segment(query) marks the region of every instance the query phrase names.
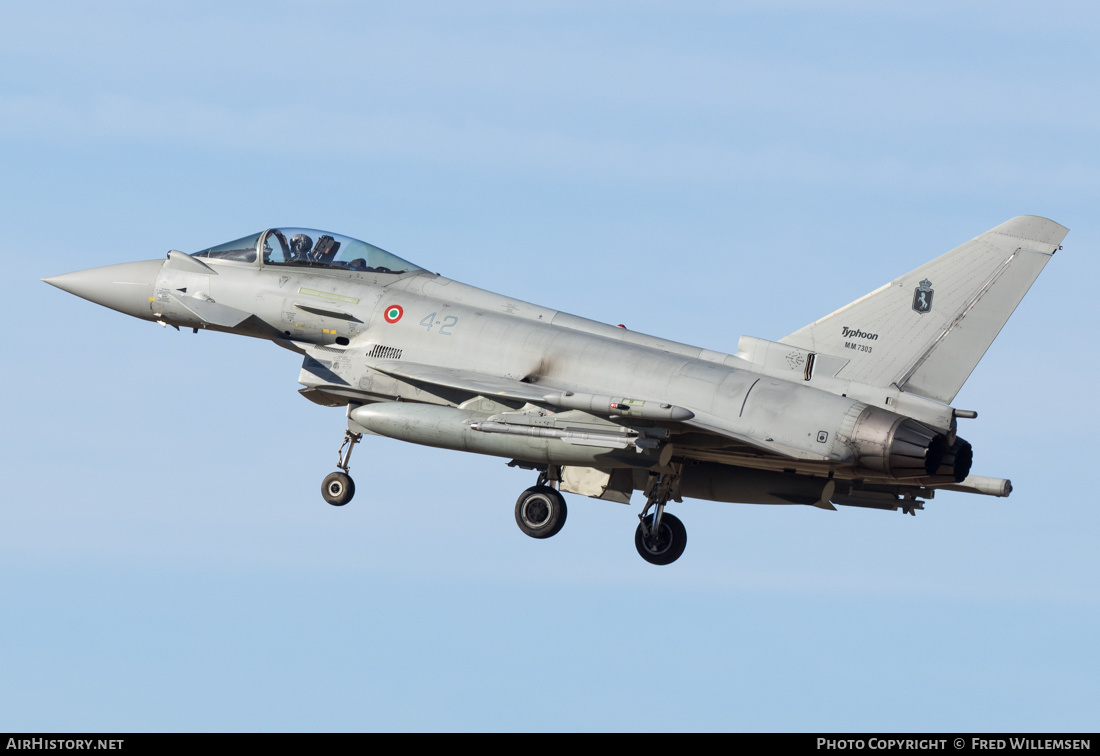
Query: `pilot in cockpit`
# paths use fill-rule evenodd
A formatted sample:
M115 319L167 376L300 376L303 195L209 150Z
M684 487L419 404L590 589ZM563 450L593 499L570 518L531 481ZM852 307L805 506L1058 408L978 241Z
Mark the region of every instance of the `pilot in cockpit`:
M299 233L293 236L290 240L291 260L303 262L310 260L308 256L312 249L313 245L313 240L306 234Z

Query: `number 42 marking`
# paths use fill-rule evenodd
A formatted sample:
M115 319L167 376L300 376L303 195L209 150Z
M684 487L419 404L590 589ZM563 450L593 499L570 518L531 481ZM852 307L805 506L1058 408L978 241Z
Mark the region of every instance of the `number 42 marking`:
M424 327L430 332L433 327L437 325L441 326L438 331L439 334L448 336L453 335L450 330L458 323L458 317L452 315L446 316L440 321L436 321L437 313L433 312L421 320L419 324Z

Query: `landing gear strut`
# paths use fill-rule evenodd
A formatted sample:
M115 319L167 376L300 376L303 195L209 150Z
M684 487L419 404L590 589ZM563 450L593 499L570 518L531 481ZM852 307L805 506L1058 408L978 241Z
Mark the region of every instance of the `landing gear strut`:
M537 484L521 493L516 503L515 518L520 530L532 538L541 539L550 538L561 530L565 523L567 515L567 509L565 499L554 487L560 474L560 468L551 468L540 474ZM551 480L552 475L556 480Z
M342 506L348 503L353 498L355 491L354 483L349 474L349 460L354 447L361 439L362 435L348 430L338 452L338 461L337 466L341 472L334 472L326 476L322 484L322 494L325 501L334 506Z
M657 565L667 565L677 560L685 551L687 539L686 528L678 518L666 512L665 507L670 500L681 501L680 488L682 465L674 464L664 467L664 472L651 472L645 489L646 503L639 517L639 522L635 535L635 544L638 552L647 562ZM564 525L567 514L565 499L557 489L561 480L561 466L549 465L543 468L530 463L513 460L509 466L541 471L536 485L522 492L516 503L515 518L518 526L529 538L544 539L556 535Z
M636 549L643 559L652 564L659 565L667 565L678 559L684 553L687 538L686 529L681 521L672 514L665 513L665 507L669 499L680 500L678 493L679 481L679 465L673 473L651 474L646 490L647 502L639 517L640 521L635 536ZM655 509L654 514L648 514L651 509Z

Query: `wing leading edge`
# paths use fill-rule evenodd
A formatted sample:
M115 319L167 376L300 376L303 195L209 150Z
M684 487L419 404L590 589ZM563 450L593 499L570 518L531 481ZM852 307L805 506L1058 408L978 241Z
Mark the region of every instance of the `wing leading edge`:
M540 381L535 384L467 371L406 362L392 363L376 362L367 363L373 369L407 381L445 387L475 395L508 399L552 406L562 410L579 410L609 417L620 417L681 423L685 426L724 438L770 456L819 462L828 461L828 457L796 449L750 436L733 429L719 417L656 401L575 392Z

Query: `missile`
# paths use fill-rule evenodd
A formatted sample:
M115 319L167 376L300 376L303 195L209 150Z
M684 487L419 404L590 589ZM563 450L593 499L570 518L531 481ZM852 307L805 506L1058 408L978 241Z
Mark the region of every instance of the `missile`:
M694 413L686 408L670 404L623 397L617 397L568 392L544 395L543 399L547 403L560 408L579 410L600 415L617 415L647 419L671 421L684 421L694 417Z
M672 445L653 439L622 434L579 431L548 426L535 426L489 420L490 415L444 406L426 404L387 402L360 406L349 411L349 418L372 433L396 439L429 446L517 459L542 464L569 465L602 468L651 467L658 466L671 455Z

